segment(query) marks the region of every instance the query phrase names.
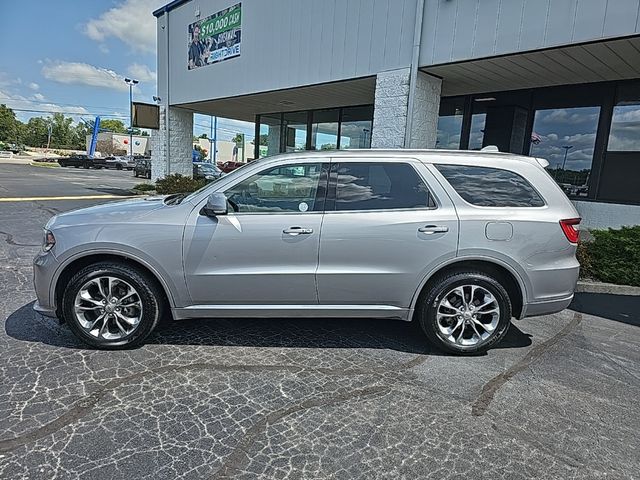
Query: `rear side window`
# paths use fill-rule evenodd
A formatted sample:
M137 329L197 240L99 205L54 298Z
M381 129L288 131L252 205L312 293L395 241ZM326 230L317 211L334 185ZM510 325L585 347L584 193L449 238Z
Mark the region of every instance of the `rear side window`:
M456 165L440 165L435 166L461 197L470 204L491 207L540 207L545 205L544 201L528 181L518 174L507 170L487 167Z
M435 203L427 187L422 179L411 165L404 163L370 162L347 163L332 164L332 175L336 176L335 211L358 210L375 210L398 209L431 208L435 207Z

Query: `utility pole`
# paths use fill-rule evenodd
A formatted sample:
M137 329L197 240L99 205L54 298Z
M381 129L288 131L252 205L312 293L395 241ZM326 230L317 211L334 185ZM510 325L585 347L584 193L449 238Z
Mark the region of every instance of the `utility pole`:
M130 111L129 134L129 142L130 158L133 158L133 142L132 137L133 137L132 114L132 90L133 86L139 83L138 80L126 78L124 80L129 87L129 93Z
M565 145L561 147L565 150L564 155L564 157L562 165L562 169L564 173L567 157L568 151L572 148L574 147L570 145Z

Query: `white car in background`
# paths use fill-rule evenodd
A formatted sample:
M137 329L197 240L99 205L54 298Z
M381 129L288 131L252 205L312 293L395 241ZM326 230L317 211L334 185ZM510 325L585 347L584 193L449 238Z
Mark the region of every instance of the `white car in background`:
M132 170L135 166L135 158L128 156L110 156L105 158L106 164L106 168L113 169L121 170L125 169L128 170Z

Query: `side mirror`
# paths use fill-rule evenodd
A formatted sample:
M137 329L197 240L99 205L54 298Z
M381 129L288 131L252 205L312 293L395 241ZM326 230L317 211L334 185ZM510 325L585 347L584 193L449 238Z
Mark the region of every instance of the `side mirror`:
M227 198L225 194L220 192L215 192L208 197L207 202L201 211L201 214L211 217L222 215L226 215L228 212L228 207Z

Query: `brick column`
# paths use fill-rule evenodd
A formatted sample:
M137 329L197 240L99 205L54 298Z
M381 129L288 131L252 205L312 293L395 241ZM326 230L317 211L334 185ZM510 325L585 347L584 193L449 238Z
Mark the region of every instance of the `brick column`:
M410 68L397 69L377 74L374 107L374 113L372 139L372 148L402 148L404 144L407 125L407 116L409 92ZM414 109L409 148L434 148L436 140L437 124L440 100L441 80L418 71L414 102Z
M152 137L152 177L154 181L167 175L177 173L191 177L193 173L192 161L193 139L193 112L169 106L168 115L169 119L167 123L167 112L166 107L160 106L160 129Z

